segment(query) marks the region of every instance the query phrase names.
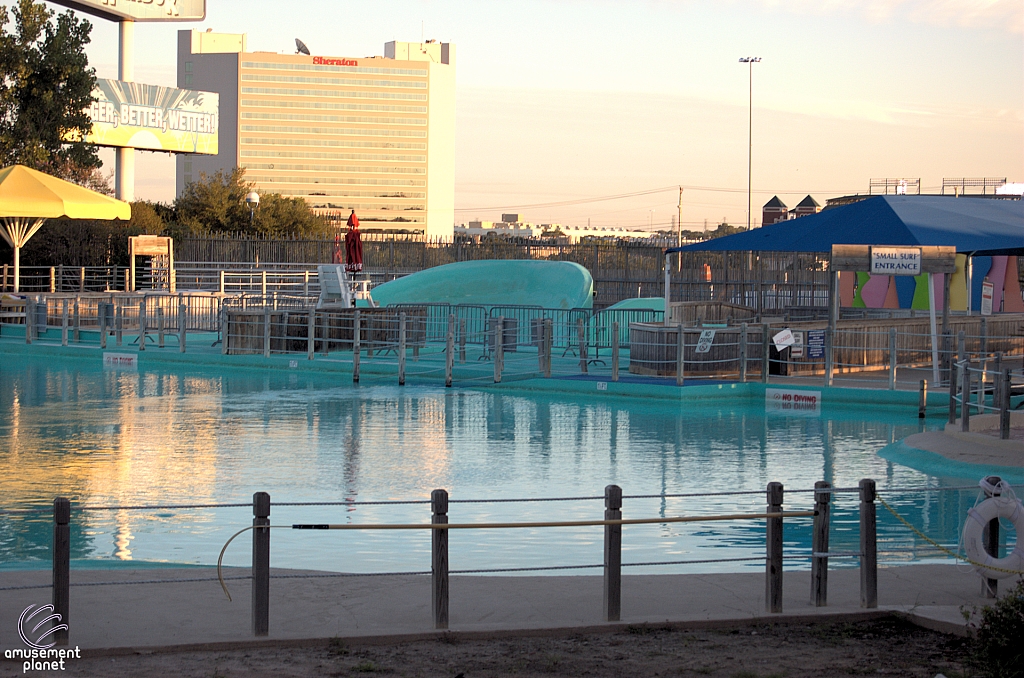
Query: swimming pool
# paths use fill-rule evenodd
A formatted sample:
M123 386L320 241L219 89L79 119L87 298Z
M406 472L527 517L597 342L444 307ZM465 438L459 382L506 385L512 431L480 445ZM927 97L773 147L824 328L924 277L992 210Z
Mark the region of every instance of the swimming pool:
M86 505L187 504L250 502L254 491L269 491L273 502L427 500L432 489L445 487L453 500L506 498L599 497L610 482L623 487L625 518L763 510L765 483L779 480L789 489L806 489L824 478L840 488L874 477L882 495L933 539L956 545L960 520L976 497L974 490L933 493L886 492L890 488L964 484L971 479L934 477L881 458L877 450L922 428L914 408L829 407L797 416L766 412L764 400L693 402L375 384L352 385L343 375L164 365L132 371L105 370L100 359L65 361L9 356L0 369L0 472L5 477L2 509L45 507L59 494ZM229 534L251 522L251 508L73 512L72 558L93 566L139 563L212 564ZM277 532L272 537L272 566L361 572L429 570L429 534L387 532ZM454 532L450 538L452 569L601 564L602 530L576 529ZM633 525L624 530L624 563L763 556L763 522ZM451 522L601 518L603 501L582 499L568 502L452 503ZM48 566L51 535L50 514L0 515L0 563L7 568ZM428 522L429 504L337 507L273 507L272 523ZM881 560L917 563L942 557L879 507ZM833 512L832 550L853 550L857 537L856 495L841 495ZM636 568L633 572L732 571L764 567L762 562ZM792 520L786 534L787 547L806 554L810 546L806 520ZM735 490L756 494L694 498L628 497ZM246 540L231 547L225 563L245 566L250 558ZM787 494L787 508L809 508L811 494Z

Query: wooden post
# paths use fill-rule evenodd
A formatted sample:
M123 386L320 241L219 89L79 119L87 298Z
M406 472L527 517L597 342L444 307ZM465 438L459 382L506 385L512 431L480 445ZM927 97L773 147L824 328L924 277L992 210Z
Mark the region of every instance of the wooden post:
M78 296L76 295L73 305L73 329L72 340L76 343L80 343L80 331L81 327L80 308L80 301Z
M553 320L547 317L544 321L544 351L546 356L545 367L545 378L551 378L552 361L553 327Z
M221 269L218 273L218 290L221 295L225 294L225 271Z
M812 541L811 603L817 607L827 606L827 596L828 558L827 554L829 549L830 523L830 508L831 492L827 491L831 489L831 484L825 481L817 481L815 485L815 511Z
M1008 441L1010 433L1010 416L1011 394L1011 387L1012 383L1011 370L1005 369L1000 376L1001 381L1000 396L1000 438Z
M308 298L309 294L309 283L310 273L308 269L303 272L304 276L303 283L303 296Z
M781 516L784 490L782 484L777 482L770 482L767 487L767 514L778 514L778 517L766 518L766 548L767 552L766 573L766 610L770 613L781 613L783 609L783 520Z
M81 265L79 276L79 292L85 292L85 284L86 276L85 267Z
M27 295L25 307L26 311L25 324L25 340L26 344L31 344L33 340L36 329L35 326L36 304L34 297L28 296Z
M466 360L466 343L467 321L464 317L459 320L459 364L465 364Z
M159 305L155 308L158 337L158 348L164 348L165 344L165 328L163 307Z
M307 313L307 360L313 360L315 352L315 325L316 311L314 307L309 307Z
M677 327L676 356L676 386L682 386L684 382L684 371L685 367L684 360L685 338L684 326L680 323Z
M958 332L957 356L958 362L962 362L967 359L966 352L966 340L965 331L962 330Z
M107 306L106 302L99 302L98 307L99 343L101 349L106 349L107 341L107 337L106 310Z
M622 525L605 525L604 530L604 593L603 597L605 622L619 621L621 610L621 559ZM616 485L608 485L605 489L605 505L604 520L622 520L622 488Z
M115 302L114 316L115 328L115 347L122 347L123 337L123 304L118 304Z
M963 378L961 381L963 385L961 391L961 432L969 432L970 428L971 404L970 400L971 396L972 378L970 372L970 363L965 363L963 367Z
M433 529L432 534L432 560L431 564L432 582L432 607L436 629L447 629L449 624L449 582L448 529ZM431 494L432 524L448 524L448 494L446 490L436 489Z
M762 361L761 365L762 369L762 383L769 384L770 358L770 334L769 325L763 323L762 328Z
M620 356L619 337L619 324L617 321L612 323L612 336L611 355L612 381L615 382L619 381Z
M500 316L495 320L493 328L494 336L494 353L493 357L494 375L494 383L500 383L502 371L503 351L504 317Z
M398 352L398 381L399 385L405 385L406 353L407 349L406 344L406 314L403 312L399 314L399 329Z
M56 293L57 288L56 285L56 271L55 267L50 267L49 274L49 292L52 294Z
M445 386L449 388L452 386L454 358L455 318L454 314L449 314L446 338L445 365Z
M361 340L361 314L360 310L356 309L353 315L353 320L354 324L353 331L353 383L358 383L360 376Z
M948 424L955 424L957 413L957 394L959 379L962 369L958 364L950 372Z
M186 353L187 329L188 316L187 313L187 306L182 295L179 295L178 316L178 336L179 352Z
M145 349L147 328L146 307L146 297L143 296L139 304L138 316L139 330L138 341L139 347L138 351L144 351Z
M745 382L747 377L748 333L748 327L747 323L742 323L740 328L739 349L739 382Z
M918 415L920 419L924 419L926 415L927 399L927 387L928 383L926 379L922 379L920 382L919 393L919 408Z
M864 479L859 482L860 501L860 539L861 561L860 573L861 587L861 607L868 608L877 608L877 550L876 527L876 485L874 480Z
M992 408L998 410L1002 407L1001 391L1002 385L1002 379L1003 367L1002 369L1003 353L997 350L994 357L994 362L992 371L995 376L992 381L993 385L993 391Z
M585 330L584 320L580 317L577 321L578 347L580 371L581 374L587 374L588 370L587 361L587 344Z
M229 336L229 327L228 316L226 308L222 303L220 310L221 324L221 344L222 354L228 354Z
M894 326L889 333L889 390L895 390L896 381L897 359L897 331Z
M263 303L266 304L267 288L267 271L263 270L261 273L261 295L263 298Z
M252 627L254 636L267 636L269 632L270 536L269 526L271 505L269 493L256 491L253 496L253 526L260 529L252 529Z
M62 325L61 340L62 346L68 346L69 315L69 300L65 298L61 300L61 309Z
M53 529L52 592L53 613L59 615L58 624L65 626L53 634L52 638L58 646L68 645L68 632L70 597L70 500L63 497L59 497L54 500L53 507L54 524Z
M263 353L265 358L269 358L271 350L271 308L264 303L264 315L263 338Z

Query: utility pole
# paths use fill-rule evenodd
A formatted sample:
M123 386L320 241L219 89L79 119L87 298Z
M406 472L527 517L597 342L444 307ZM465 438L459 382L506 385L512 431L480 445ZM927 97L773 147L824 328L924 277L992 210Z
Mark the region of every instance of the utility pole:
M683 192L683 188L680 184L679 189L678 205L677 209L678 211L677 226L677 247L682 245L681 229L682 231L681 224L682 223L681 216L682 200Z

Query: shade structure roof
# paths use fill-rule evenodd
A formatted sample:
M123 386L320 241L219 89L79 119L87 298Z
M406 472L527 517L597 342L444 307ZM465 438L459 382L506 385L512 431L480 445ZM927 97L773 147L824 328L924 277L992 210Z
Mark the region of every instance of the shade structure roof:
M776 223L757 229L667 250L671 252L685 251L745 251L830 252L833 244L928 246L954 246L959 253L989 255L1009 254L1024 255L1024 201L946 196L899 196L874 197L793 220Z
M21 165L14 165L0 170L0 218L51 218L66 217L78 219L127 220L132 216L130 204Z

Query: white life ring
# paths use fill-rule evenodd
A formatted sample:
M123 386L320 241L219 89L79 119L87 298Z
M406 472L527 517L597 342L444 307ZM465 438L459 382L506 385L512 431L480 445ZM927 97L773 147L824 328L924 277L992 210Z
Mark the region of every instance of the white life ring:
M963 532L963 540L967 557L975 566L976 571L984 577L997 579L1009 577L1024 572L1024 518L1024 506L1013 495L992 497L969 509ZM998 517L1006 519L1013 523L1017 536L1014 550L1002 558L995 558L986 552L983 545L983 533L990 521Z

